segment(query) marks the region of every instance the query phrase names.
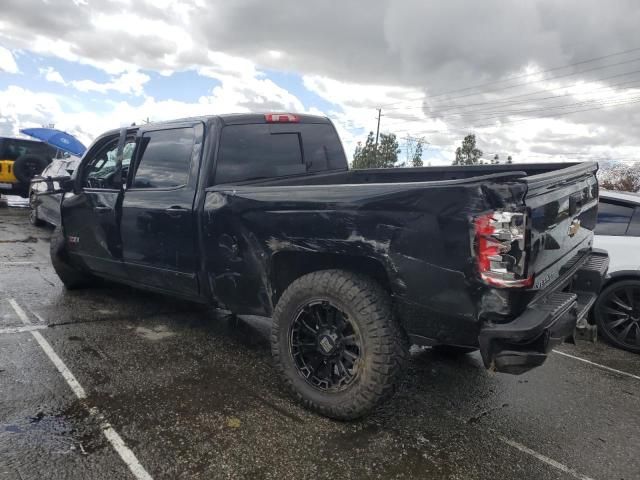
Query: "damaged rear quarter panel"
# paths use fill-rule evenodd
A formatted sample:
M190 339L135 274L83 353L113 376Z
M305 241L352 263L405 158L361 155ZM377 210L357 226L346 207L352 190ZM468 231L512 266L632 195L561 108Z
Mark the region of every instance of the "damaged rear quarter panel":
M482 295L469 281L472 265L472 238L470 234L470 218L501 203L520 201L517 184L501 186L502 191L494 191L491 186L477 183L442 185L405 184L350 185L277 187L212 187L207 190L203 214L205 266L211 288L218 303L238 313L270 316L283 288L278 282L280 259L295 258L297 271L305 271L305 263L313 263L316 269L318 258L356 258L379 265L384 270L387 285L395 299L408 330L446 338L460 332L460 325L476 324L475 295ZM408 315L416 306L425 313Z

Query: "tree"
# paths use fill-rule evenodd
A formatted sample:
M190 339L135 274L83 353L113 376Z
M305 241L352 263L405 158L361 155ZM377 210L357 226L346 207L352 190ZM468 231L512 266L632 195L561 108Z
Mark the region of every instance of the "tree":
M376 149L374 133L370 131L363 147L362 142L358 142L354 153L352 167L356 169L376 168Z
M389 168L394 167L398 160L398 155L401 151L395 134L380 134L380 140L376 150L375 138L373 132L370 132L364 145L359 142L356 147L353 159L352 168L356 169L373 168Z
M415 167L422 167L423 165L422 155L423 151L423 147L424 139L420 138L422 139L418 139L415 146L415 150L413 151L412 160L412 166Z
M456 157L452 165L478 165L483 153L480 149L476 148L476 139L474 134L469 134L464 139L461 147L456 148Z
M498 153L497 155L496 153L491 161L491 164L499 164L500 162L499 157Z
M626 165L621 163L617 163L610 164L603 162L600 166L598 173L599 181L601 188L609 190L636 192L640 191L640 163L637 162L632 165Z
M395 134L380 134L380 142L378 148L378 155L377 155L379 167L384 168L392 168L398 161L398 155L401 150Z
M506 161L507 164L511 164L513 163L512 158L512 157L510 154L507 159L507 163Z

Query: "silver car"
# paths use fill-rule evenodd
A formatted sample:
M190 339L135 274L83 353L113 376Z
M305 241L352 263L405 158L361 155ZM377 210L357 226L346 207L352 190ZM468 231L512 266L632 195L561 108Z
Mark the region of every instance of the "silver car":
M34 225L39 226L47 223L56 227L60 222L60 206L61 194L47 195L40 194L46 192L47 188L46 184L42 182L32 182L30 186L29 195L30 217L30 222ZM40 175L42 177L48 177L65 176L71 174L77 167L80 161L79 157L69 157L67 158L54 160L44 169Z
M614 346L640 354L640 194L607 191L601 190L597 224L594 241L594 246L608 251L610 256L609 277L595 304L593 313L601 335Z

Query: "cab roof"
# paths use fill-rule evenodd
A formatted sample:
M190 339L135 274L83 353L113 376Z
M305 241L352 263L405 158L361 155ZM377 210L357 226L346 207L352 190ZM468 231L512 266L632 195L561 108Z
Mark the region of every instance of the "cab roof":
M179 123L200 121L206 123L213 121L218 121L225 125L257 124L278 123L328 124L331 124L330 119L324 116L283 112L266 112L262 113L235 113L187 117L135 125L113 129L103 133L95 138L97 139L117 133L123 128L127 128L128 130L151 129L157 126L169 125ZM282 117L284 116L295 117L295 121L267 121L268 116Z

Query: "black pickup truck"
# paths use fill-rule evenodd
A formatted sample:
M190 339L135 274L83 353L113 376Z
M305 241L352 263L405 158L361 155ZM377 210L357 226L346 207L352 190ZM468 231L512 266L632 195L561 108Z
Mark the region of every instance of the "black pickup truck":
M583 322L608 268L608 254L592 249L598 194L595 163L525 164L463 167L350 170L336 130L328 118L306 115L279 114L239 114L187 119L110 131L98 138L90 148L72 178L47 178L50 193L63 191L60 225L51 242L52 265L67 288L86 287L99 277L216 306L237 313L273 317L271 341L275 365L296 397L308 407L333 418L350 419L363 415L394 391L407 360L410 343L462 352L479 349L487 369L518 374L542 364L553 345L573 336L577 322Z

